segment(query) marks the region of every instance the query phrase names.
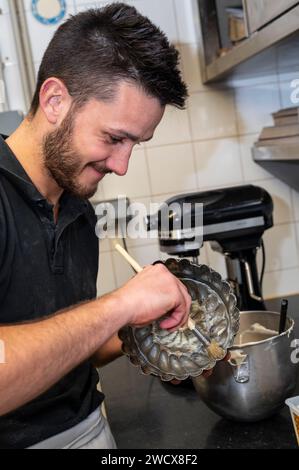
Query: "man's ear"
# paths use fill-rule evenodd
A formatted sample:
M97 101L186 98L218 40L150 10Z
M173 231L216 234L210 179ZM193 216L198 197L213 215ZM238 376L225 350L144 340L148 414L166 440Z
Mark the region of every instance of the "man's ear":
M55 77L50 77L42 84L39 95L39 103L40 107L49 123L55 126L60 124L63 120L71 106L72 100L70 96L66 87L63 82Z

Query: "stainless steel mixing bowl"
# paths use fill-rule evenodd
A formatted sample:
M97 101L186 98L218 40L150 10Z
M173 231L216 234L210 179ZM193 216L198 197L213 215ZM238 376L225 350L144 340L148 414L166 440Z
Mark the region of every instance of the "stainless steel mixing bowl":
M249 343L238 346L241 333L252 325L257 323L268 329L278 331L279 323L279 314L275 312L263 311L240 312L240 327L239 332L234 341L234 345L230 350L242 356L242 364L231 361L218 363L215 368L210 378L197 377L192 380L200 397L213 411L226 418L239 421L257 421L269 417L282 407L286 398L292 395L295 388L298 374L298 365L291 361L292 348L291 344L294 338L293 328L294 324L293 320L288 318L285 332L261 341L253 342L259 340L259 336L252 337Z

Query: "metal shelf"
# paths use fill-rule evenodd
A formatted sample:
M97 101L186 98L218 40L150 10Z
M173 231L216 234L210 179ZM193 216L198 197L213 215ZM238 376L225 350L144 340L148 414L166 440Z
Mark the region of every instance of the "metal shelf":
M250 37L234 47L223 56L219 57L209 64L202 63L202 68L203 82L207 83L215 81L230 73L234 68L268 48L281 41L299 30L299 4L271 22L260 30L252 34ZM203 61L204 56L205 56L202 48L201 55ZM202 44L204 44L204 38L202 37Z
M253 147L253 157L255 162L278 178L286 183L293 188L299 191L299 151L298 144L290 144L286 145L278 145L259 147Z

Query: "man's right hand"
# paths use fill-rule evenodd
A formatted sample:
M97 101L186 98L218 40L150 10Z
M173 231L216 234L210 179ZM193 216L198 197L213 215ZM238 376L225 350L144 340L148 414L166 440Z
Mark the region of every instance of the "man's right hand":
M162 264L146 266L143 270L115 292L122 306L121 311L124 307L129 318L128 324L137 327L141 327L165 315L167 315L160 323L161 328L174 330L184 325L187 321L191 304L191 298L184 284L178 279Z

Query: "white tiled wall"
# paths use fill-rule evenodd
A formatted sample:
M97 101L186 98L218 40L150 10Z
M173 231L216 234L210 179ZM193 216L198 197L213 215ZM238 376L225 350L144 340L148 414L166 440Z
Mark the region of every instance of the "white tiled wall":
M223 139L216 139L199 141L194 143L196 163L196 171L199 188L208 188L212 186L227 186L237 184L242 180L242 173L240 151L239 143L237 138L227 138ZM233 171L229 170L233 168Z
M177 192L183 192L187 190L191 191L196 189L196 179L194 162L191 143L151 148L147 150L150 178L153 195L158 194Z
M292 106L290 80L299 77L299 50L282 47L276 52L269 50L257 59L257 67L261 72L257 79L230 80L226 85L206 86L202 84L198 58L199 54L197 20L194 10L195 0L126 0L125 3L131 4L148 16L165 31L171 41L177 45L181 54L181 69L189 88L190 95L186 111L181 111L171 108L167 110L165 117L152 141L135 151L131 158L128 174L124 177L108 175L100 186L96 198L101 199L115 198L118 194L126 194L132 200L146 203L163 201L174 194L196 190L247 183L253 183L264 187L273 196L275 207L274 216L275 226L265 234L267 260L263 294L268 297L299 292L299 194L261 168L252 161L250 149L264 125L272 125L271 112L287 106ZM101 243L100 269L98 282L99 292L103 293L118 287L134 273L112 249L112 243L106 241ZM56 28L40 25L32 16L30 10L30 0L25 0L35 64L37 68L47 43ZM131 253L142 264L151 263L161 256L156 240L132 241L127 242ZM200 261L209 264L225 276L225 266L223 256L212 251L209 246L205 246L201 251ZM102 1L68 0L67 5L69 14L91 7L99 6L110 2ZM9 57L9 66L18 66L10 43L1 37L1 23L0 34L2 54ZM14 76L13 72L9 80L10 96L14 96ZM0 7L9 19L7 1L0 0ZM22 102L17 92L14 99L14 106L22 107ZM286 62L292 65L287 72L282 73L281 68ZM274 57L270 69L265 57Z
M236 112L234 104L234 95L233 91L227 89L222 91L218 90L208 91L191 94L189 101L189 110L191 125L192 136L194 140L214 139L229 136L237 136L237 125Z
M280 109L279 90L277 83L271 83L269 84L261 84L257 86L247 87L246 88L240 87L234 90L235 97L236 115L238 131L240 135L255 133L260 132L261 128L265 126L272 125L272 120L271 113Z
M154 136L150 141L145 144L147 148L160 146L164 145L175 144L186 142L190 142L191 136L188 111L186 110L179 110L173 107L168 107L165 111L162 121L156 130Z

